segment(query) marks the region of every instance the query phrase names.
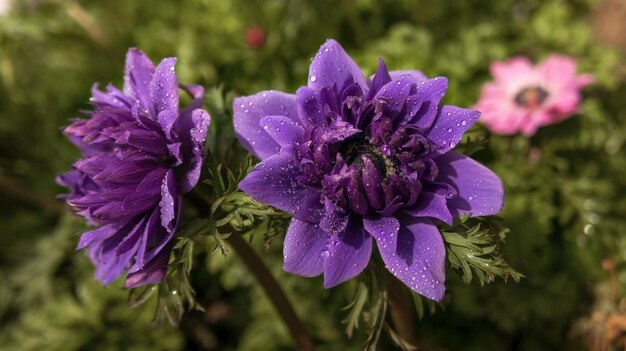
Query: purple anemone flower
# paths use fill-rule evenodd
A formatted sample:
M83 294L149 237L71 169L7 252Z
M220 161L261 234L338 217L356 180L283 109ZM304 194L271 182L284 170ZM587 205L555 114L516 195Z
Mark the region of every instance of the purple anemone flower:
M305 276L324 274L324 287L330 288L359 274L368 264L374 239L388 270L413 290L431 299L441 300L444 294L444 273L445 251L443 239L434 221L450 224L460 214L491 215L499 212L503 204L503 188L500 179L490 170L468 157L452 151L464 133L480 117L477 111L439 104L447 88L447 79L442 77L429 79L417 70L388 72L382 59L375 75L369 80L336 41L328 40L319 50L310 67L308 85L298 89L295 96L275 91L266 91L250 96L237 98L234 103L234 126L241 143L262 162L239 184L240 188L254 198L293 215L284 243L284 267L286 271Z
M104 92L93 87L91 100L94 110L87 113L90 119L77 119L63 131L81 151L83 158L74 163L72 170L58 177L57 181L70 189L70 193L64 196L68 204L80 215L97 228L82 234L77 249L87 248L90 257L96 268L96 278L106 285L118 278L123 272L127 272L125 286L130 287L160 282L164 278L182 206L181 195L191 190L198 183L204 156L204 142L210 119L208 113L201 109L203 90L200 86L182 86L194 99L186 108L179 110L179 86L175 72L176 58L165 58L156 67L144 53L136 49L130 49L127 53L123 92L110 85Z

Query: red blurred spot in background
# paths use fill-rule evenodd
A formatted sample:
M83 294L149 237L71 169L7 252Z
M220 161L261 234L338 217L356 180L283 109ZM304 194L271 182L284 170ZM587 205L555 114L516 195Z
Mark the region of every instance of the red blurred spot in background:
M251 49L257 50L261 49L265 45L266 39L266 34L264 28L256 25L252 25L247 29L246 34L246 42Z

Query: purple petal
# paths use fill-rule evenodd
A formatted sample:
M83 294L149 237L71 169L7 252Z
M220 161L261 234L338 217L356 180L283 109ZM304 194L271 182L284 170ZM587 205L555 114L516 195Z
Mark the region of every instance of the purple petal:
M88 251L89 256L96 267L95 276L97 280L101 281L103 285L108 285L119 277L124 270L128 268L137 249L137 243L130 249L119 255L117 251L120 240L142 224L134 220L128 222L111 237L101 241L96 242L89 246Z
M346 214L343 210L327 199L325 199L324 202L325 213L323 217L320 221L320 228L326 233L335 235L339 233L344 232L348 224L349 214Z
M179 105L178 83L175 71L176 58L164 58L156 68L150 86L152 99L153 99L157 114L164 110L178 111Z
M303 86L298 89L296 93L296 100L298 115L304 126L319 126L327 124L326 118L318 100L316 91L306 86Z
M390 76L392 80L396 80L403 76L407 75L411 77L412 77L413 80L415 84L428 80L428 77L421 72L422 71L414 70L395 70L397 71L393 71L389 72L389 76Z
M400 222L394 217L380 217L378 218L364 218L363 221L364 229L372 236L376 239L378 246L384 247L387 250L394 251L396 248L397 236L400 226Z
M195 100L200 99L203 97L204 93L204 87L201 85L181 85L180 88L187 92L189 96Z
M145 226L143 234L141 236L138 247L133 266L131 267L131 271L136 271L140 270L149 262L150 256L148 256L151 244L162 242L159 240L167 236L167 232L160 223L161 220L160 209L157 205L151 213Z
M291 273L309 277L317 276L323 272L323 257L322 253L326 250L326 244L329 236L319 228L318 224L305 222L294 218L292 219L286 234L283 253L284 257L284 270Z
M164 133L168 140L172 140L172 134L171 132L174 125L177 121L179 115L178 111L174 110L163 110L158 113L157 117L157 121L161 127Z
M466 213L470 213L474 216L484 216L497 214L503 207L504 196L503 185L499 177L488 168L468 157L454 152L449 152L434 159L439 169L438 181L449 183L457 190L458 196L448 200L448 206L455 217Z
M429 192L422 192L416 205L409 209L405 209L404 212L413 217L419 218L420 217L428 217L438 219L449 225L453 225L453 217L447 205L447 198L441 195Z
M90 176L94 176L98 174L104 170L108 164L115 162L116 160L115 158L109 155L99 155L79 160L72 165L78 170Z
M306 199L310 196L315 194L316 190L301 185L297 179L301 176L297 161L290 155L286 154L282 154L267 158L257 165L254 170L247 175L239 184L239 188L258 201L268 204L291 214L295 214L301 211Z
M135 48L130 48L127 53L125 69L124 84L123 90L124 94L134 97L139 101L143 108L149 111L152 116L156 116L156 111L152 102L150 91L150 85L155 68L150 59L141 51Z
M132 105L132 100L116 88L111 85L107 85L107 92L102 92L98 89L98 85L96 82L91 89L92 98L91 100L96 106L102 104L106 104L120 108L127 108Z
M117 279L128 266L135 251L130 250L118 256L113 249L109 249L98 254L96 252L97 248L92 249L91 259L96 267L95 278L100 281L101 281L104 286L108 285Z
M157 168L146 176L137 187L134 191L125 197L122 203L122 208L129 211L135 212L139 212L150 209L152 207L159 201L159 196L167 171L162 168Z
M392 274L416 292L428 298L439 301L443 298L445 287L444 283L445 277L444 269L445 257L445 249L442 237L437 227L428 220L420 220L407 217L401 219L401 224L397 236L396 248L383 242L377 240L379 250L387 268Z
M329 38L320 48L312 62L309 71L309 75L308 86L316 91L324 87L332 86L334 83L340 91L344 88L353 83L357 83L362 89L365 94L367 91L367 84L364 75L356 63L351 59L338 42Z
M163 180L161 190L161 200L159 206L161 210L161 225L170 233L172 233L174 229L174 222L177 211L175 207L176 200L178 196L176 188L176 182L173 171L169 170L166 174Z
M413 110L417 109L417 111L411 114L415 126L423 130L427 130L431 127L435 120L439 111L439 105L441 100L445 94L448 86L448 80L444 77L435 77L435 78L422 81L416 85L416 93L407 99L409 105L414 104L411 109ZM417 107L417 103L419 103L419 108Z
M170 255L170 249L164 250L153 260L146 266L139 270L131 272L127 275L125 282L125 287L131 288L143 285L159 283L164 279L166 273Z
M182 144L179 142L176 143L168 144L167 147L170 157L171 155L170 167L177 167L179 166L184 162L181 147Z
M304 133L303 127L298 123L287 117L281 116L269 116L261 119L260 124L267 134L277 143L283 148L286 148L291 151L295 143L301 143Z
M134 183L139 182L151 171L157 167L156 163L152 160L144 160L140 161L122 161L110 164L101 172L94 177L94 180L102 182L113 183Z
M234 117L234 127L238 138L244 147L254 155L261 159L264 159L277 153L279 149L279 145L266 133L260 125L260 120L265 117L270 116L285 116L295 121L298 120L296 107L295 96L276 91L265 91L255 95L236 98L233 103Z
M366 100L370 100L378 93L381 88L392 80L387 69L385 62L379 57L379 65L376 74L373 76L369 92Z
M324 261L324 287L329 288L333 287L360 274L366 267L371 256L372 246L371 236L364 231L359 218L351 218L348 226L344 232L331 237L327 246L328 253Z
M148 219L148 216L142 216L133 228L123 238L119 243L116 248L115 252L118 256L132 250L134 256L138 247L138 243L145 228L145 225Z
M441 106L435 121L427 136L434 144L436 154L441 154L445 153L456 146L460 141L463 135L479 118L480 112L473 110L460 108L455 106L444 105Z
M120 224L116 224L106 225L96 229L83 233L80 238L79 242L75 250L81 250L95 242L101 242L107 239L116 233L120 228Z
M370 206L375 209L381 209L384 205L384 194L381 185L384 181L383 177L372 161L366 156L363 160L363 169L361 173L362 181L364 185L365 194Z
M186 193L192 190L199 180L205 155L205 150L204 145L210 121L210 117L208 113L201 109L195 109L191 114L191 119L192 127L185 129L187 132L183 134L180 139L183 143L183 150L190 150L189 160L184 165L185 171L179 182L179 188L181 193Z
M397 112L401 110L404 106L412 85L413 85L413 81L411 77L407 75L405 75L396 80L391 81L381 88L374 99L377 99L386 101L385 109Z
M152 155L159 156L167 156L167 150L165 140L158 132L137 128L132 129L126 129L111 136L115 138L115 143L119 145L127 145L143 151Z

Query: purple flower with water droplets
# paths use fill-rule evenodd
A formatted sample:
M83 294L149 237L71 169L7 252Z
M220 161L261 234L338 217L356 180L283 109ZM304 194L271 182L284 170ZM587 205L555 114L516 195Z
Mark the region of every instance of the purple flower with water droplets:
M324 287L330 288L359 274L369 262L374 240L388 270L413 290L431 299L441 300L444 294L444 273L445 251L443 240L435 222L440 221L449 224L461 214L490 215L499 212L503 204L503 189L500 179L488 169L470 158L450 150L460 142L462 134L480 117L477 111L439 104L447 88L447 79L443 77L429 79L418 71L388 71L382 59L375 75L369 80L336 41L329 40L320 48L310 67L308 85L298 89L295 96L272 90L234 100L234 125L240 142L262 162L239 184L240 188L254 198L293 215L284 243L284 267L286 271L305 276L324 274Z
M194 99L185 109L179 109L179 86L175 72L176 58L165 58L156 67L144 53L136 49L130 49L127 54L123 91L109 85L104 92L92 87L92 111L87 112L89 119L76 119L63 132L82 151L82 158L73 165L73 169L57 178L58 183L70 189L70 193L63 196L76 213L84 217L95 229L82 234L77 249L87 248L89 256L96 267L96 278L106 285L127 271L125 286L130 287L160 282L164 278L182 207L181 195L191 190L198 182L204 157L204 142L210 119L206 111L201 109L203 88L196 86L180 86Z

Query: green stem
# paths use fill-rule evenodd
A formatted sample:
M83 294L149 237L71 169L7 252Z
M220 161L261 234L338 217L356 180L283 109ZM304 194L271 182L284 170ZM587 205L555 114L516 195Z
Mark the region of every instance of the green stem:
M388 273L387 276L387 285L389 308L395 331L402 339L415 347L418 345L418 340L416 334L416 328L414 318L414 312L415 310L412 298L408 290L405 285L392 275Z
M313 344L307 332L288 299L286 295L278 283L262 260L246 241L237 233L233 232L226 240L237 253L247 267L254 276L263 289L287 327L294 341L297 350L306 351L311 351L314 349Z
M8 177L4 175L0 175L0 192L4 193L25 204L32 206L32 207L44 210L48 212L60 215L65 212L65 206L60 201L56 201L45 196L42 196L30 190L17 180Z

